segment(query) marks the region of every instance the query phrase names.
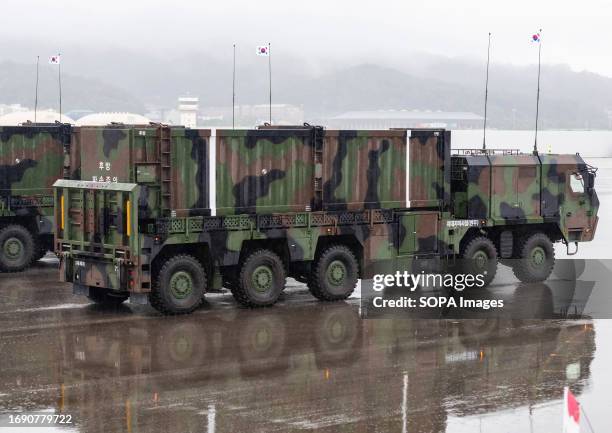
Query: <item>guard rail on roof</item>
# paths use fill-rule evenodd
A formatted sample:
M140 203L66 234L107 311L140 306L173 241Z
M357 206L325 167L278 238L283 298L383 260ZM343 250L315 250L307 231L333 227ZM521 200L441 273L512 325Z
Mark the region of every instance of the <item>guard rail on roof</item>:
M472 149L468 148L463 149L452 149L453 155L520 155L521 151L518 149L484 149L474 148Z

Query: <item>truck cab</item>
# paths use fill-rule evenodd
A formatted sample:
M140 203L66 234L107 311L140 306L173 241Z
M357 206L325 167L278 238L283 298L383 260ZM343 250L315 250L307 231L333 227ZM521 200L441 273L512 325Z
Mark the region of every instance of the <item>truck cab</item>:
M457 149L451 159L451 213L453 218L471 221L477 226L462 239L461 258L470 259L473 254L486 254L489 259L502 259L513 268L516 277L523 282L542 281L548 277L554 265L554 254L553 243L561 242L567 246L568 256L576 253L579 242L592 241L597 227L599 202L595 188L596 169L586 163L580 155L528 154L508 149ZM574 251L570 252L570 243L575 245ZM476 238L480 238L476 243L471 242Z

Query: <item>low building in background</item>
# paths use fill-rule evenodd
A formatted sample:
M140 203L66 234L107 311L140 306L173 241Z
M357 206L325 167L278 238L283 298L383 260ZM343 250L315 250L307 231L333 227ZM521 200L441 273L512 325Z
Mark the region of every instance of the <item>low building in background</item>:
M469 112L421 111L414 110L375 110L371 111L350 111L336 116L320 120L321 123L331 128L342 129L377 129L400 128L436 128L459 129L469 129L482 127L483 118L476 114Z
M25 107L20 104L0 104L0 116L4 116L4 115L16 112L25 112L30 110L26 107Z
M254 105L237 105L235 108L235 125L238 127L253 127L268 122L270 118L270 105L266 104L258 104ZM287 104L272 104L272 123L276 125L295 125L304 123L304 110L302 106ZM232 106L208 107L202 107L199 112L202 125L207 126L232 126Z
M71 110L66 113L67 116L75 120L78 120L87 115L94 114L96 113L92 110L84 109L74 109L76 110Z
M31 111L16 111L0 116L0 126L17 126L26 123L53 123L60 120L60 116L58 112L53 110L37 110L37 112ZM63 114L61 116L61 122L74 124L75 120Z
M124 112L102 112L87 115L80 118L76 122L76 126L101 126L113 123L133 124L140 125L147 125L150 123L150 119L139 114Z

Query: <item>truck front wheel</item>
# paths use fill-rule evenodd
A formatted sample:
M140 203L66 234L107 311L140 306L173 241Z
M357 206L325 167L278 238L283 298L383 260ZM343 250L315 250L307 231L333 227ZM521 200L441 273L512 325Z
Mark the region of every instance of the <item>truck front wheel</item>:
M555 261L554 250L553 245L549 237L543 233L539 232L525 238L519 248L519 256L513 266L513 271L517 279L524 283L545 281L550 275L553 269Z
M203 302L206 284L206 274L201 264L195 257L188 255L177 255L166 260L161 267L156 279L154 289L149 295L149 302L155 309L165 314L185 314L190 313L197 309Z
M0 270L7 272L15 272L23 270L30 265L34 257L34 252L35 242L30 232L24 226L14 224L4 227L0 232Z
M357 283L359 272L359 268L357 260L352 251L347 247L343 245L332 245L325 249L321 254L316 262L312 273L308 282L308 286L313 296L321 300L328 301L334 301L348 298L353 292Z
M249 254L242 262L240 268L240 273L237 284L232 290L232 294L240 304L251 307L260 307L272 305L277 301L280 294L284 288L286 279L286 272L281 258L275 253L266 249L259 249Z
M498 255L495 246L491 240L484 236L478 236L469 241L462 250L461 258L462 262L461 271L467 274L472 275L482 274L484 279L484 286L489 285L496 275Z

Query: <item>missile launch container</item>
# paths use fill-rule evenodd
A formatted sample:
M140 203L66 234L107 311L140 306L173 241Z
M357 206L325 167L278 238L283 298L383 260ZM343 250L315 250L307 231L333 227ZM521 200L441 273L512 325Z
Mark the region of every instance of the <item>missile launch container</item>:
M595 171L577 155L525 155L512 151L458 151L451 156L450 131L440 130L335 131L308 125L297 127L263 127L253 130L197 130L159 126L143 127L112 126L81 133L79 149L90 149L81 160L80 180L60 180L55 183L56 252L60 258L60 279L73 283L74 291L101 303L148 302L163 313L189 313L200 305L207 291L228 287L238 302L252 307L275 304L288 276L307 283L313 295L322 300L340 300L351 295L359 277L366 277L376 262L395 263L398 269L414 259L454 260L458 258L468 259L465 272L485 274L487 283L493 279L499 259L518 259L513 271L522 281L539 281L548 278L554 262L553 242L575 243L592 239L597 225L598 200L594 188Z
M53 249L54 212L53 207L53 183L58 179L87 179L114 182L134 182L145 177L150 166L145 163L136 167L131 161L147 161L148 154L154 151L157 141L177 140L176 148L180 149L180 137L192 141L191 135L199 133L193 130L188 133L181 127L167 128L163 130L169 137L157 137L158 128L117 125L110 127L73 127L68 124L25 124L21 126L0 126L0 271L20 271ZM158 209L154 201L159 198L159 189L150 188L150 209ZM106 162L100 167L101 160ZM113 160L112 171L110 164Z

